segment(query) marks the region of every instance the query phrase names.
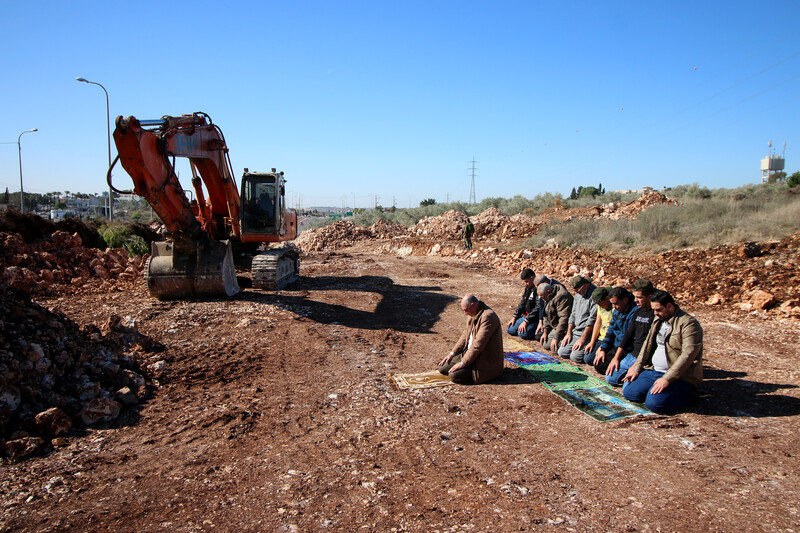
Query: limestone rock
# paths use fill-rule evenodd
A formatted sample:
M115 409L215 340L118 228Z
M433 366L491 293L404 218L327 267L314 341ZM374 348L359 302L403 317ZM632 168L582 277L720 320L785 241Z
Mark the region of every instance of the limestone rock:
M55 437L72 429L72 422L69 416L60 409L56 407L51 408L41 412L35 416L35 421L38 429L44 434Z
M119 403L109 398L95 398L86 405L81 412L80 416L83 423L89 425L113 420L119 416L121 408Z
M776 302L774 295L768 292L761 290L757 290L752 293L750 300L753 308L760 310L765 310L773 306Z
M41 452L45 442L43 439L36 437L24 437L18 439L10 440L5 443L5 452L7 456L14 458L20 458Z

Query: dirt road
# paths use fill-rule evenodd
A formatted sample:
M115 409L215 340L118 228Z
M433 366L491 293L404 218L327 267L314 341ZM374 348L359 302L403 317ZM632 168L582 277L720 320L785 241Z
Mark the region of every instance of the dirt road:
M508 368L501 380L487 385L398 392L391 385L387 374L432 369L457 338L465 321L457 299L473 291L508 321L521 291L520 281L454 258L378 256L353 248L347 252L306 254L300 282L276 294L247 290L229 301L161 302L148 297L143 280L133 293L84 294L41 301L81 323L102 323L113 313L134 318L139 331L166 345L165 371L151 400L110 424L70 434L68 446L55 448L49 456L2 463L0 531L520 531L538 529L561 531L797 531L800 526L800 412L798 322L749 318L732 320L724 310L683 306L699 318L706 332L706 377L701 400L692 412L671 416L648 416L601 424L572 408L518 369Z

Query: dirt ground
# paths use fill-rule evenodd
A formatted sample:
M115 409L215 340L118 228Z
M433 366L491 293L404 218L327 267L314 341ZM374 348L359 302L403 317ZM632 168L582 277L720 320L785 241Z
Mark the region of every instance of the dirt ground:
M429 370L448 352L466 322L457 302L464 293L473 292L509 321L523 287L518 279L458 258L401 256L355 247L336 251L304 254L300 281L286 290L270 293L247 289L230 300L161 302L150 297L142 278L130 290L89 292L36 300L81 324L102 324L113 314L132 318L140 332L167 347L155 356L166 362L151 398L112 422L74 431L48 455L0 463L1 531L521 531L539 529L558 531L800 531L800 372L798 368L800 321L680 302L701 320L705 333L705 377L699 403L689 412L671 416L653 415L603 423L590 419L510 365L500 380L489 384L404 391L394 389L388 374Z

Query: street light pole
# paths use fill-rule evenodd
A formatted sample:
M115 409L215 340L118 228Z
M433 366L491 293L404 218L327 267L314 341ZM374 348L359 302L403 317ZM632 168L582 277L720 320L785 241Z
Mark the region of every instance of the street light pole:
M26 133L31 132L36 132L38 131L37 127L31 130L27 130L21 133L18 138L19 165L20 183L20 209L21 213L24 213L24 202L23 179L22 161L21 154L21 136Z
M106 96L107 110L107 126L108 148L108 167L111 168L111 148L110 117L110 112L108 92L102 84L87 80L82 77L76 77L77 81L96 85L102 88ZM110 184L109 187L109 221L113 220L113 194Z

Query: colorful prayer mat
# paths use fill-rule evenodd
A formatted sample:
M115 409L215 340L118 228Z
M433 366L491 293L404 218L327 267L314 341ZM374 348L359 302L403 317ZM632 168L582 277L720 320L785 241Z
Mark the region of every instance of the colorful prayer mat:
M550 390L555 394L569 403L585 414L598 421L609 421L641 415L652 414L649 410L642 406L632 403L615 391L606 386L587 389L574 389Z
M528 372L536 379L541 382L550 390L579 389L584 389L600 387L607 387L606 382L590 375L580 369L564 363L530 366L522 366Z
M538 365L555 364L560 363L557 358L538 352L506 352L504 355L504 359L519 366L532 365Z
M437 369L425 372L413 374L391 374L391 377L398 389L420 389L443 386L450 385L454 385L448 376L442 375Z
M523 352L504 353L504 358L524 369L549 390L588 416L598 421L609 421L652 413L643 406L630 402L618 392L610 387L603 379L592 376L577 367L562 362L556 358L540 352Z

